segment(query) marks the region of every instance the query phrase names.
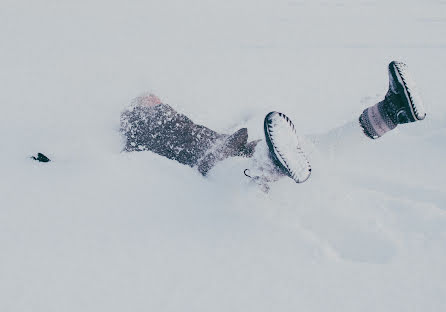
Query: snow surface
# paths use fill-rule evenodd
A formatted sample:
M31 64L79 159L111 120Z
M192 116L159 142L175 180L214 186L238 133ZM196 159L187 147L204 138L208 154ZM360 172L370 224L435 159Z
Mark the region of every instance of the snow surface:
M2 148L0 155L0 311L110 311L446 311L446 166L446 116L444 78L446 67L446 2L442 0L337 1L271 0L134 0L122 1L0 0L0 104L0 136ZM250 160L239 158L221 162L206 179L192 169L148 152L121 154L122 140L118 132L120 111L137 95L148 90L196 121L226 134L247 125L252 140L263 136L263 118L270 110L283 111L293 120L299 134L323 133L357 118L364 108L382 98L387 90L387 63L394 59L407 62L419 88L428 113L424 121L399 127L379 140L357 145L341 135L347 126L331 134L331 148L309 150L313 170L311 178L301 186L286 178L275 183L267 195L242 175ZM41 165L28 157L38 152L48 155L54 162Z

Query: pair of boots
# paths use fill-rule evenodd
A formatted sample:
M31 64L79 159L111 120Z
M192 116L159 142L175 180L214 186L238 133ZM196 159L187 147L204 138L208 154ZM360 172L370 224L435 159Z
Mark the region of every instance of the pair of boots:
M260 140L248 142L248 133L246 128L242 128L231 135L221 134L201 125L197 125L184 115L180 114L168 105L163 103L156 97L152 95L138 97L131 107L121 114L121 131L126 138L125 151L140 151L149 150L166 157L198 169L201 174L205 175L217 162L229 157L239 156L246 157L252 157L256 146ZM389 90L382 101L364 110L358 120L364 134L371 139L377 139L400 124L413 122L424 119L426 114L415 84L404 63L392 61L388 66L389 76ZM311 167L301 147L292 121L283 113L271 112L265 117L264 124L265 139L269 148L271 159L281 173L287 175L298 183L306 181L311 173Z

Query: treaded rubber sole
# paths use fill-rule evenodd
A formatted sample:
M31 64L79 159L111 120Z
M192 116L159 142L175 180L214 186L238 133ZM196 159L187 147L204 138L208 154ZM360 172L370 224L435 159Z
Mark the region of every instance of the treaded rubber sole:
M389 64L391 68L391 73L394 73L396 79L402 87L402 91L404 94L409 104L411 113L414 120L423 120L426 115L425 109L420 96L418 92L416 84L408 70L407 65L402 62L394 61Z
M311 166L300 145L298 137L293 123L285 114L277 112L271 112L265 116L264 124L265 138L270 151L271 156L276 165L297 183L305 182L311 176Z

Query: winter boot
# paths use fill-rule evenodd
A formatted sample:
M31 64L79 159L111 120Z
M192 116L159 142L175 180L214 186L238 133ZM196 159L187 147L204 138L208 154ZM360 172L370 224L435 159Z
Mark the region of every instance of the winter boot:
M282 172L292 178L297 183L305 182L309 177L311 173L311 167L309 162L301 147L294 125L290 119L285 114L276 112L271 112L265 117L264 124L264 129L266 141L269 148L271 159Z
M389 90L385 96L384 100L364 110L358 119L365 135L372 139L377 139L400 124L413 122L424 119L426 115L421 99L419 95L414 81L408 72L407 65L401 62L393 61L389 64L388 70L389 72Z

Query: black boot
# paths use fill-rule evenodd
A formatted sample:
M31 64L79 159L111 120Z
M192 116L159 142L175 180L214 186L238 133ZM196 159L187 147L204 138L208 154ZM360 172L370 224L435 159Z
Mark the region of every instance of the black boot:
M400 124L413 122L424 119L426 115L421 99L419 95L414 81L408 72L407 65L401 62L392 61L389 65L389 89L383 101L364 110L359 119L360 124L366 136L373 139L377 139Z
M289 176L297 183L305 182L310 176L312 171L311 166L302 148L293 123L285 114L277 112L271 112L264 118L264 130L266 142L269 148L271 158L273 162L281 172Z

